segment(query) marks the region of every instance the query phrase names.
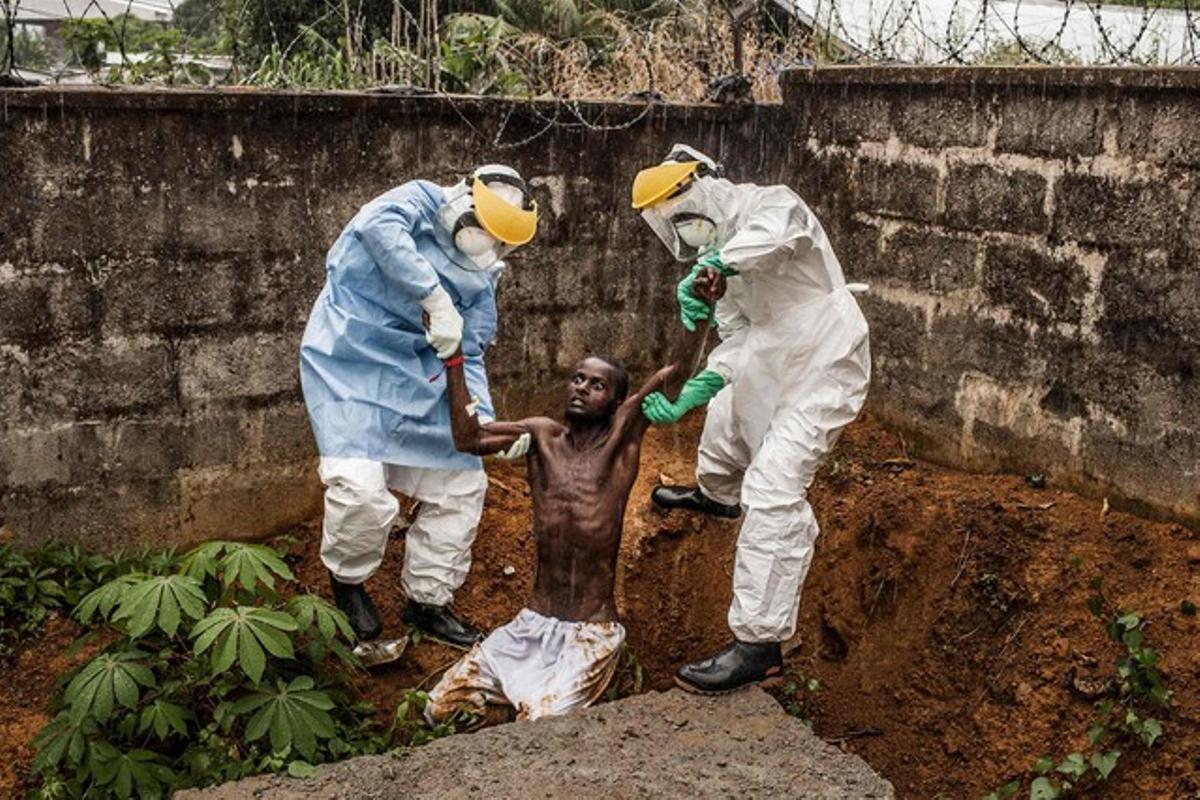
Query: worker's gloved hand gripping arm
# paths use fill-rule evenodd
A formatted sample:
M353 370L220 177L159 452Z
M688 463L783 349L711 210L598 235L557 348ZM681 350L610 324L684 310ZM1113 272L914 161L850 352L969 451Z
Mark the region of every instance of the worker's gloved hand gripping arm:
M699 260L677 286L676 295L683 325L689 332L695 331L697 322L713 320L715 302L710 304L694 293L695 280L707 270L711 270L726 278L736 274L736 271L724 265L718 252L714 250Z
M706 370L679 385L683 375L691 374L695 365L688 363L684 369L676 373L674 385L668 384L663 391L650 393L642 402L643 415L650 421L661 425L678 421L688 410L705 404L718 392L725 382L719 374ZM683 281L678 292L685 328L693 333L698 325L707 326L712 317L712 309L725 289L725 274L715 263L702 260L685 280L687 297L704 307L692 316L689 325L689 311L685 309Z
M426 338L442 360L448 359L458 348L462 339L463 321L452 300L440 283L435 270L418 251L411 234L417 221L418 211L403 205L386 205L365 214L356 225L356 234L365 249L393 285L401 292L419 301L428 321L426 325Z

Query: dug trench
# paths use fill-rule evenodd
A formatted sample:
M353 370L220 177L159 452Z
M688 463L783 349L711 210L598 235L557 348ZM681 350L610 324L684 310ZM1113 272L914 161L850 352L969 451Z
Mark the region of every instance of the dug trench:
M965 474L911 459L902 439L867 417L851 426L827 461L810 493L823 529L802 598L799 630L787 658L788 680L774 692L784 706L810 720L819 736L863 758L906 798L979 797L1015 777L1030 777L1038 757L1087 750L1087 730L1122 651L1087 607L1097 575L1113 605L1145 616L1145 641L1158 651L1173 700L1159 715L1164 732L1152 748L1127 746L1114 773L1089 797L1193 797L1200 789L1196 744L1200 736L1200 622L1180 610L1182 600L1200 600L1200 535L1183 527L1104 511L1101 502L1049 487L1036 488L1020 476ZM737 523L653 510L647 499L655 482L690 479L699 421L675 428L651 430L627 514L618 590L622 616L628 631L628 654L610 695L670 687L675 666L724 645ZM529 499L520 465L490 465L490 491L469 578L455 601L459 612L484 628L496 627L515 615L531 588L533 557ZM430 686L455 657L454 651L427 641L409 648L400 661L356 679L361 692L387 716L407 688ZM0 688L0 705L7 710L5 762L28 760L31 733L48 718L43 706L53 682L34 669L25 687L22 669L36 662L37 643L17 660L16 680ZM403 526L398 526L383 567L370 584L390 631L402 631L398 575L403 556ZM327 578L317 556L319 521L292 532L294 570L306 588L328 595ZM820 684L816 692L801 688L812 678Z

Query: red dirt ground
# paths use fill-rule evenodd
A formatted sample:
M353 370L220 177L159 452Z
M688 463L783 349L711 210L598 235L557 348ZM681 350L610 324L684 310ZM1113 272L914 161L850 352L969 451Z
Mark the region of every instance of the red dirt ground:
M789 668L820 680L824 688L806 705L818 734L858 754L894 783L902 798L977 797L1025 771L1043 754L1061 755L1085 746L1092 702L1073 691L1072 680L1111 675L1118 652L1086 607L1089 578L1103 574L1107 593L1122 609L1141 611L1149 621L1145 641L1160 651L1174 700L1172 710L1160 715L1166 733L1152 751L1131 747L1097 798L1192 797L1200 790L1200 620L1179 613L1180 600L1200 601L1200 535L1177 525L1154 523L1116 512L1101 516L1101 503L1051 488L1035 490L1016 476L971 475L909 460L901 439L866 418L852 426L820 475L811 495L824 529L802 601L798 645L788 657ZM652 687L667 687L673 667L726 643L725 615L737 526L649 508L648 491L660 479L689 480L699 421L675 429L651 431L627 515L619 593L630 645ZM455 604L463 616L486 628L504 623L520 608L530 588L533 557L529 503L520 466L492 466L491 489L470 575ZM66 661L60 655L72 632L61 622L35 650L55 654L49 664L25 653L0 688L0 795L7 795L29 757L28 742L47 716L43 708ZM396 664L357 679L362 691L386 716L405 687L431 684L457 654L435 643L421 643ZM397 587L404 535L399 528L381 571L369 584L390 630L399 634L403 602ZM294 532L300 583L328 597L327 579L316 555L317 523Z

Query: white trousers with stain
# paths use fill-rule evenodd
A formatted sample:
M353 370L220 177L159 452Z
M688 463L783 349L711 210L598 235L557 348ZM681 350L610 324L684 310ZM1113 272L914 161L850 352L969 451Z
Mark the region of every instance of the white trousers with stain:
M406 533L401 585L409 599L438 606L448 604L465 579L471 563L471 549L481 517L487 485L484 470L445 470L391 465L365 459L321 457L319 466L320 476L326 488L321 557L326 567L343 583L356 584L366 581L381 565L391 527L399 516L400 505L392 490L420 501L418 516Z
M587 707L602 694L616 670L625 636L624 627L616 621L599 623L562 621L525 608L508 624L498 628L447 671L430 693L425 715L431 725L443 721L459 710L483 714L489 705L510 705L516 710L518 719L534 719L565 714Z

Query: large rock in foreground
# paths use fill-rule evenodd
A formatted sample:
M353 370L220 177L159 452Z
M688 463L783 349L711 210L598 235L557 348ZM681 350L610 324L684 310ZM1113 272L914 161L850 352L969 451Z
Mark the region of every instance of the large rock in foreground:
M455 735L409 752L359 758L321 768L313 779L300 780L274 776L253 778L207 790L176 795L234 800L269 798L276 800L317 800L323 798L472 798L591 797L622 798L671 797L894 798L892 786L858 758L820 740L762 691L756 688L717 698L696 697L676 690L641 695L596 707L571 717L503 725L469 735Z

